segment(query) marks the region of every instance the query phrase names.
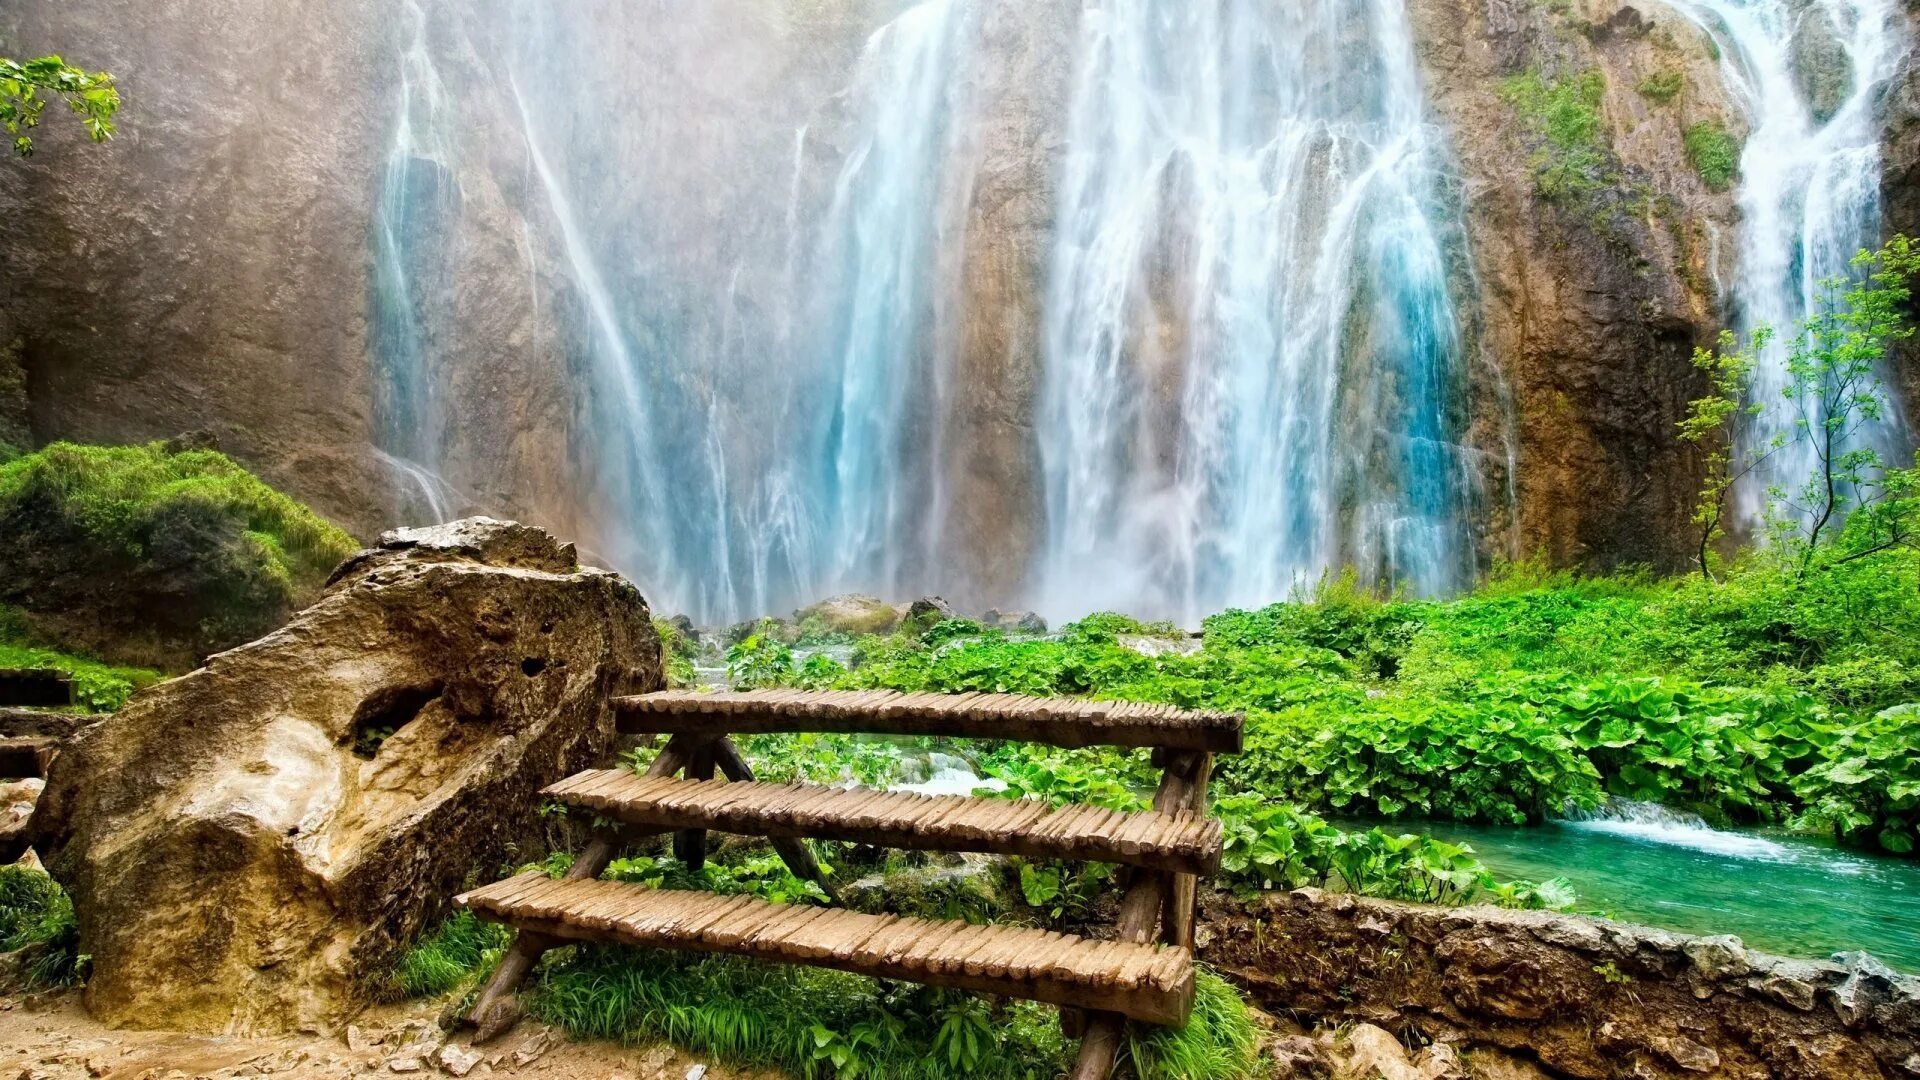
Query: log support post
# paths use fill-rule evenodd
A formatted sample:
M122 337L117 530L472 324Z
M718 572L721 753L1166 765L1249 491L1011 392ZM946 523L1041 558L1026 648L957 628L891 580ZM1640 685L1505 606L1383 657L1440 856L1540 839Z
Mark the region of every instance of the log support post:
M1116 940L1143 944L1159 936L1162 941L1172 941L1180 934L1190 943L1195 886L1193 876L1155 871L1138 872L1124 894L1116 927ZM1156 751L1155 759L1165 770L1153 803L1154 809L1165 814L1196 807L1204 811L1212 755L1196 751ZM1087 1013L1080 1050L1068 1080L1108 1080L1125 1037L1125 1018L1112 1012ZM1187 881L1182 900L1181 878Z
M511 1029L521 1016L521 1008L515 996L521 984L543 954L564 942L544 934L519 932L477 998L466 1022L475 1028L474 1043L486 1043ZM613 830L598 831L565 874L568 879L597 878L617 854L621 843L620 833ZM658 755L646 775L654 778L672 776L687 767L693 755L693 744L686 736L675 736Z
M819 886L834 906L844 906L839 895L818 862L806 840L788 837L769 838L772 845L794 875L804 880L811 880ZM747 782L755 779L751 769L730 738L722 737L713 742L715 761L723 775L731 782Z

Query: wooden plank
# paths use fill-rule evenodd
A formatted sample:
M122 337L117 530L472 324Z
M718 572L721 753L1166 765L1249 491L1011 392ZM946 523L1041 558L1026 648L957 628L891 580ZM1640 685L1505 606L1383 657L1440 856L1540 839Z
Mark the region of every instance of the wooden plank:
M813 731L1018 740L1071 748L1088 746L1159 747L1220 753L1241 752L1244 719L1239 713L1186 711L1165 707L1142 707L1124 702L1071 699L1023 699L1000 695L904 694L892 691L847 692L758 691L722 692L669 691L613 700L620 731L629 734L748 734Z
M804 880L812 880L819 886L832 904L843 907L843 901L817 860L806 838L779 836L768 838L792 873ZM714 745L716 764L731 783L750 783L754 781L752 770L729 738L719 738Z
M1191 814L1185 806L1178 815L1157 811L1125 813L1077 805L1048 810L1043 804L963 796L935 796L746 782L719 784L663 780L642 793L608 788L581 775L547 790L549 796L631 825L678 830L712 830L771 837L832 839L895 849L960 851L1127 864L1191 875L1216 872L1223 840L1218 822ZM748 775L730 766L728 775Z
M0 706L57 707L73 705L72 678L59 669L0 669Z
M1142 941L1122 943L1057 938L1029 928L894 919L833 908L773 904L754 899L644 887L589 879L567 880L528 900L520 891L523 884L511 879L461 896L455 902L485 918L553 939L608 941L633 946L734 954L773 961L829 967L877 978L898 979L1097 1010L1155 1024L1184 1025L1191 1010L1193 989L1191 953L1163 956L1161 947ZM982 963L988 939L1006 943L1011 960ZM1135 986L1121 986L1114 977L1123 970L1139 973ZM1031 960L1043 954L1055 957L1042 971Z

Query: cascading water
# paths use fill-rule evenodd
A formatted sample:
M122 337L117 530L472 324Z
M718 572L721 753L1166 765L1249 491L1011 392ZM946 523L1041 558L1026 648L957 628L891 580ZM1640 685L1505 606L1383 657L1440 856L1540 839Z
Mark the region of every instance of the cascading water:
M1423 114L1405 15L1398 0L1230 0L1189 5L1107 0L1087 6L1059 205L1045 329L1046 407L1040 427L1048 520L1044 588L1048 608L1069 614L1107 606L1191 619L1227 605L1271 602L1325 569L1352 562L1370 577L1431 593L1459 581L1473 556L1461 522L1474 488L1471 457L1459 443L1463 336L1450 291L1443 140Z
M1734 323L1745 332L1764 325L1777 332L1754 371L1752 391L1766 409L1746 435L1749 447L1766 447L1778 435L1792 436L1802 406L1785 400L1789 341L1816 303L1822 280L1845 273L1856 251L1878 245L1880 228L1881 132L1876 105L1904 50L1904 25L1894 0L1668 0L1714 38L1720 50L1722 73L1751 126L1741 159L1738 201L1742 218L1730 304ZM1743 517L1760 521L1770 485L1797 490L1815 468L1814 448L1802 441L1776 453L1736 492ZM1901 444L1903 424L1895 403L1884 420L1860 436L1888 450Z
M370 342L380 376L376 401L377 455L405 494L403 512L416 522L424 515L439 523L452 517L452 493L431 466L438 459L438 438L443 422L429 365L429 345L423 309L432 299L419 280L433 255L430 240L448 208L452 178L448 96L428 50L426 13L414 1L404 6L412 25L409 43L401 56L395 128L377 199L374 223Z

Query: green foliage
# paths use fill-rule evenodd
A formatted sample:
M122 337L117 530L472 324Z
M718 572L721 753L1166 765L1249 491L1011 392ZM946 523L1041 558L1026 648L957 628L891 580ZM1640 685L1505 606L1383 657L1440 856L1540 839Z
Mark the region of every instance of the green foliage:
M1664 104L1669 103L1677 97L1684 87L1684 76L1680 71L1668 69L1650 74L1638 84L1637 89L1642 96L1657 103Z
M1830 827L1841 840L1904 855L1913 855L1920 844L1920 704L1908 704L1884 710L1867 723L1840 732L1825 749L1824 759L1795 780L1795 790L1805 807L1800 823Z
M1717 120L1706 120L1689 125L1684 134L1684 147L1700 178L1710 189L1718 191L1727 189L1738 175L1741 142Z
M1712 578L1716 546L1725 535L1724 521L1727 498L1735 486L1778 447L1763 447L1736 454L1737 425L1761 415L1765 405L1750 398L1750 377L1772 334L1762 327L1742 346L1731 331L1723 332L1717 350L1695 349L1693 364L1709 378L1709 394L1690 402L1688 416L1679 424L1681 440L1700 448L1703 456L1703 482L1691 520L1697 529L1696 562L1703 576Z
M729 682L738 689L754 689L786 684L791 681L796 669L791 649L770 636L756 632L730 648L726 656Z
M196 650L230 647L270 630L356 547L350 536L262 482L221 453L208 450L171 451L165 444L108 448L57 443L0 466L0 546L36 572L0 577L0 601L20 604L38 617L85 624L84 629L184 638Z
M885 983L831 970L779 965L728 957L705 957L653 951L584 948L548 973L530 1001L533 1013L576 1037L631 1042L665 1039L693 1053L708 1054L734 1066L772 1068L805 1078L927 1080L964 1076L1018 1080L1046 1080L1065 1071L1069 1047L1050 1007L1016 1001L988 1014L986 1003L973 996L910 984Z
M609 865L603 876L608 879L658 888L706 891L726 895L751 895L777 904L810 901L826 903L828 898L815 882L795 877L777 855L764 854L733 861L710 860L697 872L672 857L638 857L616 860ZM823 870L831 874L831 868L822 861Z
M511 931L501 925L482 921L471 912L462 910L452 915L402 955L383 985L377 988L379 996L392 1000L440 995L473 984L496 964L511 938Z
M29 987L75 986L84 980L88 958L78 952L79 935L70 898L46 873L17 865L0 866L0 953L29 949L25 980Z
M1231 885L1250 889L1295 888L1311 885L1400 900L1452 904L1483 900L1513 907L1570 908L1574 899L1565 882L1500 881L1474 857L1471 848L1413 834L1392 835L1377 827L1362 832L1344 831L1314 815L1256 795L1237 795L1217 800L1213 810L1223 825L1222 878Z
M675 688L690 687L696 680L694 662L700 651L691 639L669 620L655 616L651 621L661 644L664 668L669 685Z
M39 646L33 640L25 613L16 608L0 604L0 668L17 669L53 668L66 672L72 679L76 708L89 712L110 712L118 709L134 691L164 679L160 672L142 668L109 665L93 659Z
M1548 79L1536 68L1504 80L1500 93L1542 145L1532 158L1537 192L1546 199L1563 202L1586 198L1605 186L1613 171L1611 154L1605 138L1600 108L1606 90L1605 76L1594 68L1564 78Z
M1259 1032L1244 1001L1229 983L1202 966L1196 970L1194 1010L1186 1028L1178 1029L1130 1025L1125 1056L1140 1080L1247 1080L1264 1075L1259 1058Z
M78 116L94 143L109 141L116 131L112 119L122 103L112 75L105 72L89 73L66 64L60 56L52 55L23 61L0 58L0 124L13 138L13 150L21 157L30 157L35 150L29 131L38 126L47 103L61 99Z

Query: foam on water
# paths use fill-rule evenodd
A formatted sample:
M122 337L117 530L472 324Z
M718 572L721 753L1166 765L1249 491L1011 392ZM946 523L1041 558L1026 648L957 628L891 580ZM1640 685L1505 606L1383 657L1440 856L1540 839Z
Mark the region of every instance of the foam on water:
M1649 803L1615 799L1590 813L1571 815L1555 823L1560 827L1604 834L1646 843L1659 844L1738 858L1773 861L1791 861L1795 856L1786 846L1763 837L1713 829L1697 816Z

